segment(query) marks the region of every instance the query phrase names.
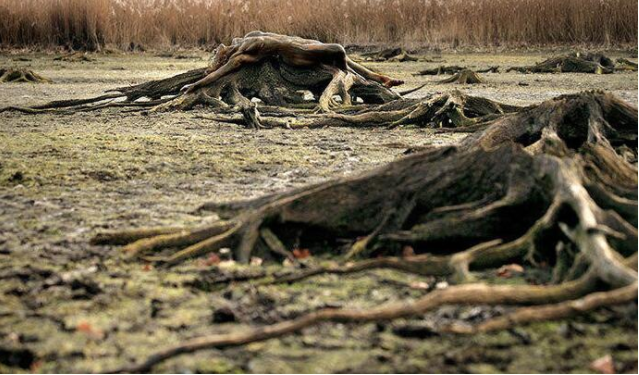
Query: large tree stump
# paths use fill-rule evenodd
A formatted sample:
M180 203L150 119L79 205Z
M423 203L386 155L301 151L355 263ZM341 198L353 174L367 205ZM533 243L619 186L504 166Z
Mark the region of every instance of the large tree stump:
M439 83L448 83L469 84L473 84L482 83L482 80L479 75L475 72L469 69L463 69L449 78L439 81Z
M274 58L255 64L249 65L209 86L191 94L181 94L180 89L201 79L206 75L206 68L192 70L169 78L151 81L136 85L108 90L108 94L86 99L56 101L28 108L20 107L5 108L0 111L15 110L30 113L48 112L61 109L66 113L77 110L87 111L92 108L99 109L112 106L155 107L155 110L183 110L190 109L197 105L212 106L216 108L232 106L245 107L251 100L258 99L264 104L274 106L287 107L305 102L304 92L310 93L314 102L325 110L336 109L343 105L347 106L358 100L365 104L380 104L401 99L400 94L377 83L352 74L343 74L336 78L332 73L320 67L306 69L289 66ZM343 102L337 103L333 97L340 97ZM140 102L139 99L150 99L150 102Z

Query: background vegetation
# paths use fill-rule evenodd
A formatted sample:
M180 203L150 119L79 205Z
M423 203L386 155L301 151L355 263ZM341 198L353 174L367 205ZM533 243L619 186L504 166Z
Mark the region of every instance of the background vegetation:
M0 0L0 47L44 47L61 46L94 49L107 45L123 48L138 46L153 48L205 46L228 41L251 30L259 29L349 44L400 44L416 47L489 47L498 46L517 47L574 44L614 47L637 45L637 0L344 0L44 0Z

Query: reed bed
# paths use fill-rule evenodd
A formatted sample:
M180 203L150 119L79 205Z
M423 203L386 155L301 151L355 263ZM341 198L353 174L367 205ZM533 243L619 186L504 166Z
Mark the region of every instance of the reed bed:
M610 47L637 45L637 0L349 0L49 0L0 0L0 47L50 47L61 46L94 50L107 45L122 48L137 46L151 48L212 46L256 29L295 35L346 44L401 44L405 46L456 47L514 47L568 45L592 45Z

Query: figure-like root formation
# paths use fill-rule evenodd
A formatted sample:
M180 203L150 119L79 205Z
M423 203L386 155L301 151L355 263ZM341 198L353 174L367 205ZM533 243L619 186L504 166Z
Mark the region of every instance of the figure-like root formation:
M475 84L483 82L477 73L471 70L467 69L463 69L449 78L439 81L439 83L449 83L470 84Z
M9 68L8 69L0 68L0 82L15 82L38 83L50 83L50 80L30 70L22 68L19 69Z
M599 53L583 53L577 52L564 56L551 58L532 66L516 67L510 67L507 71L515 71L525 73L582 73L609 74L614 72L617 68L611 59ZM623 63L618 67L623 71Z
M453 75L462 72L463 70L467 70L467 68L459 66L440 66L435 68L422 70L417 73L413 74L414 76L427 75L444 75L442 74ZM493 66L487 68L474 70L478 73L495 73L499 72L499 66Z

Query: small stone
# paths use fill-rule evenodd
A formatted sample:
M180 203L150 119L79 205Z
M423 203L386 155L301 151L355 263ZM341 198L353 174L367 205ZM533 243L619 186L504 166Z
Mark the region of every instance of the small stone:
M212 319L213 323L223 323L236 322L237 318L234 311L229 307L223 307L216 309L213 313Z

